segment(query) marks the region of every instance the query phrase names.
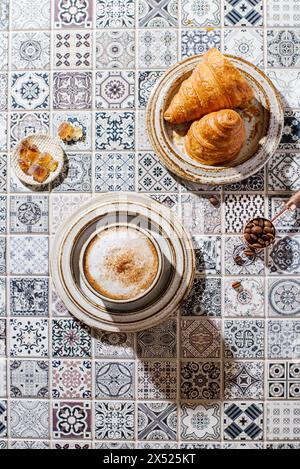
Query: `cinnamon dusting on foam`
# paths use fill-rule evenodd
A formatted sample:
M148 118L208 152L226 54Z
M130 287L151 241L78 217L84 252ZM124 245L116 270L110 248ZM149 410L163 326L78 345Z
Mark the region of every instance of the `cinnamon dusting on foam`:
M159 259L157 251L152 241L139 231L131 228L123 227L114 227L103 232L92 240L87 249L84 258L84 272L88 281L95 290L108 298L116 300L129 300L138 296L148 289L152 284L157 276L159 265Z

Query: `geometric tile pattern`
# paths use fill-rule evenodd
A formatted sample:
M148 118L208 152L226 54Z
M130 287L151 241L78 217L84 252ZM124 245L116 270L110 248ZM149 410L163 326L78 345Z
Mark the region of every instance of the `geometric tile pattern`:
M298 1L273 0L0 0L0 449L147 449L223 449L299 448L300 350L300 209L284 214L276 224L278 238L268 253L258 252L251 258L245 257L241 229L246 221L257 214L273 217L300 186L300 22ZM180 216L192 235L196 257L196 276L191 293L168 320L138 333L109 332L92 330L75 320L56 293L50 270L52 239L61 223L84 202L110 191L141 192L164 204ZM147 106L154 86L165 71L179 60L206 52L213 47L249 61L266 72L281 95L284 108L284 128L279 147L266 166L244 180L221 187L199 185L181 180L168 171L152 147L147 131ZM21 183L10 167L11 152L22 139L32 134L50 134L56 139L59 125L66 121L83 128L83 139L75 143L61 143L66 155L63 174L50 186L37 191ZM240 282L240 288L233 288L233 282Z

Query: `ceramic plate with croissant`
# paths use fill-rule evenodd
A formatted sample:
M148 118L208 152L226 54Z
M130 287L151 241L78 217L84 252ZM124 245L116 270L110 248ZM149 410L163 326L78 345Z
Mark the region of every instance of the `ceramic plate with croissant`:
M283 113L279 97L273 85L263 72L248 62L233 56L225 56L216 49L211 49L205 54L187 59L167 71L159 81L153 91L149 101L147 119L148 132L154 149L166 165L176 174L197 183L216 184L234 183L243 179L258 171L268 160L275 151L280 140L283 122Z

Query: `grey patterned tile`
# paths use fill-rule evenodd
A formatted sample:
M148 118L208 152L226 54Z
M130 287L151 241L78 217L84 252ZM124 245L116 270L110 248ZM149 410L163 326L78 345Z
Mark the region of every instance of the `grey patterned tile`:
M49 365L47 361L21 360L14 360L10 362L10 396L13 398L45 398L49 397Z
M224 382L224 396L226 400L245 399L251 399L262 400L264 397L264 362L256 361L249 361L247 362L225 362L224 375L225 373Z
M299 11L299 6L297 2L291 2L288 0L268 0L267 5L267 26L279 26L298 27L300 26Z
M93 12L94 14L93 2L90 0L76 0L71 2L67 2L59 0L55 0L54 5L54 27L59 29L62 28L70 29L81 28L91 28L93 23Z
M6 398L7 396L7 364L6 359L2 358L0 358L0 398Z
M54 439L79 439L86 440L91 439L92 434L91 429L92 413L90 401L86 400L83 402L78 402L54 401L52 408L52 434Z
M284 124L283 131L280 144L279 145L279 149L288 150L299 150L300 146L300 141L299 143L300 135L300 112L296 110L286 110L284 116Z
M250 258L244 255L245 244L241 237L230 237L225 237L225 251L224 255L225 269L225 275L263 275L265 268L265 254L263 250L259 251L256 251L255 255Z
M0 319L0 357L5 357L6 355L6 320L4 319Z
M135 26L135 0L96 0L96 27L100 29L103 28L129 28Z
M160 439L171 440L176 440L177 432L177 417L176 404L165 402L140 402L138 405L138 440L156 440Z
M91 158L91 154L68 153L68 158L61 174L52 184L52 190L55 192L91 192L92 188L91 186L92 172L91 168L92 166Z
M220 24L221 16L221 4L220 0L203 0L200 2L196 2L193 0L182 0L181 14L182 16L182 26L196 27L215 26Z
M138 79L138 100L139 108L144 109L147 107L148 100L150 96L151 92L159 78L164 74L160 71L150 71L146 70L148 71L139 72Z
M217 29L197 30L187 29L181 31L181 53L182 59L207 52L211 48L221 48L221 31Z
M53 108L56 110L63 110L67 111L72 110L90 110L92 107L92 73L83 71L73 72L65 71L67 72L55 72L53 75Z
M245 225L248 221L257 216L264 216L264 195L235 194L231 194L229 195L225 195L225 218L226 222L225 229L227 233L238 233L242 232Z
M97 361L95 364L95 397L98 399L129 399L134 397L134 362L110 361Z
M44 236L28 236L24 237L20 236L12 236L10 246L10 273L13 275L48 275L48 238Z
M220 321L204 319L182 319L181 324L181 356L185 358L219 358L221 354L221 326Z
M137 0L139 8L139 27L144 28L162 28L173 27L177 26L178 20L178 0Z
M153 152L149 152L145 153L138 153L138 184L140 192L174 192L178 191L178 186L177 182L168 170L164 167L160 161L158 156Z
M135 73L132 71L113 71L105 72L96 72L96 86L95 90L96 108L99 109L131 109L135 107Z
M177 325L175 320L169 320L168 322L158 325L144 331L137 333L137 355L141 358L171 358L176 357L177 345Z
M269 316L282 317L290 317L299 316L300 312L300 281L295 278L282 278L278 277L276 278L268 279L268 308Z
M183 304L181 308L181 312L182 316L221 316L221 302L222 284L220 278L209 278L195 277L194 284L192 290L187 299Z
M221 255L221 237L215 236L206 236L204 237L194 236L194 246L196 258L196 269L197 273L209 275L220 275L221 273L222 258Z
M210 200L211 196L199 194L183 194L181 197L181 214L184 224L190 231L192 235L209 234L217 234L221 233L221 202L218 197L214 196L214 199L218 205L213 205Z
M262 440L264 432L264 410L263 403L247 403L241 402L239 403L224 403L224 439L227 440Z
M11 26L13 30L35 30L44 29L48 30L50 27L51 12L50 11L50 3L46 0L17 0L12 3L10 12L11 18Z
M273 246L269 248L269 270L270 274L300 275L300 261L299 257L300 239L300 235L298 234L293 236L284 236L277 237L277 240Z
M88 399L92 397L92 362L89 360L69 360L71 359L61 360L57 359L52 361L52 372L51 376L52 388L52 397L56 399Z
M299 30L289 30L285 29L283 30L267 30L267 66L270 68L274 67L275 68L298 67L300 63L300 34Z
M167 68L176 63L178 56L178 42L177 31L171 29L159 30L144 29L140 30L138 39L139 43L139 49L138 66L142 69L146 69Z
M46 278L10 278L10 315L19 317L24 316L48 316L49 306L48 308L49 296L49 280Z
M2 400L0 402L0 436L1 438L5 438L7 435L7 402ZM3 444L2 442L2 446L4 446Z
M46 32L34 31L25 32L16 32L11 35L11 61L12 59L11 68L14 70L31 70L35 69L40 70L47 70L50 66L50 33Z
M264 351L265 347L264 343L265 325L263 320L238 320L225 320L224 327L224 354L226 358L244 358L248 359L255 358L264 358Z
M112 30L96 31L96 66L97 70L116 69L134 69L135 65L135 31L129 29L125 31Z
M265 286L264 279L260 277L247 278L238 279L241 285L238 289L234 288L233 285L237 280L236 278L226 278L224 288L224 315L230 317L263 317L265 310Z
M240 192L260 192L260 193L264 191L265 185L264 169L262 169L250 177L238 182L230 184L224 185L224 187L225 191Z
M111 332L106 332L98 330L93 334L95 334L94 341L94 353L97 358L134 358L134 338L133 334L122 332L123 333Z
M56 319L52 321L52 352L53 358L73 358L90 357L91 353L91 331L89 327L74 319Z
M249 28L251 29L225 29L224 34L224 53L231 54L240 57L250 62L259 67L263 67L264 63L264 34L263 30L259 29Z
M280 234L287 233L300 233L300 211L299 207L294 210L285 212L276 222L276 232ZM269 200L268 209L269 209L268 216L271 219L278 213L285 208L285 203L289 200L289 196L279 195L273 195L269 196Z
M300 340L300 321L292 320L288 320L270 320L268 323L268 357L271 359L296 359L296 360L300 358L299 348Z
M95 424L95 434L96 440L134 440L135 414L135 407L134 403L130 401L126 402L101 401L95 403L95 416L94 420Z
M24 318L10 319L10 328L9 332L10 336L10 356L18 358L22 357L27 358L47 358L49 353L48 338L48 320L32 318L28 319Z
M264 21L264 14L263 10L264 5L263 0L224 0L224 19L225 25L230 26L262 26Z
M54 61L53 65L55 69L70 69L68 70L91 69L93 66L92 50L93 48L93 37L91 32L85 31L80 31L64 31L55 33L53 41L54 43Z
M6 279L4 278L0 278L0 317L2 317L6 316L6 306L7 302L6 287Z
M13 233L48 233L49 228L48 224L49 206L49 201L48 196L41 195L37 196L27 195L10 196L10 231Z
M299 417L300 407L298 402L268 402L267 405L267 438L270 440L287 440L294 441L300 440L299 431L299 422L298 424Z
M298 400L300 395L300 363L295 361L289 362L283 361L279 362L272 361L267 364L267 380L268 378L267 387L267 398L273 400L285 399L294 400L292 399Z
M45 439L49 438L49 404L48 402L35 399L36 400L11 400L10 409L10 433L12 438L26 438Z
M135 187L135 153L118 153L99 153L95 155L95 192L120 191L134 191Z
M134 118L135 114L132 112L100 112L96 114L96 140L95 142L96 150L106 150L110 151L115 150L133 150L135 147L135 123Z

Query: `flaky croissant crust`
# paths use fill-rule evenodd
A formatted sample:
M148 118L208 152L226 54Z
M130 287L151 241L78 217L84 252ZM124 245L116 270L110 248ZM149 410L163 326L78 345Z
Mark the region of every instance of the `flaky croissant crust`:
M172 100L170 105L164 114L164 119L173 124L177 124L195 120L208 113L223 109L231 109L247 106L253 97L253 93L252 89L246 80L235 66L222 54L218 50L213 48L206 53L199 64L194 70L189 78L182 83L178 92Z
M210 113L192 124L185 138L185 147L189 156L201 163L208 165L220 165L231 161L236 157L245 141L246 137L246 132L244 123L241 117L236 111L229 109L225 109L217 112Z

